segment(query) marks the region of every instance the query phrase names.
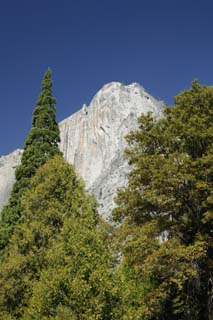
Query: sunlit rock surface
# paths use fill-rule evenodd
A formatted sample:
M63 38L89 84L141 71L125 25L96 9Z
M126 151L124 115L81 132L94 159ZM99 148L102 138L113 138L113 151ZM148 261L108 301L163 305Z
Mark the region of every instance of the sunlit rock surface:
M21 156L22 152L22 150L18 149L8 155L0 157L0 210L7 201L9 197L15 178L15 169L20 163Z
M94 97L89 106L84 105L79 111L64 120L60 123L61 139L60 147L67 161L74 164L79 174L83 177L88 191L95 194L100 205L99 211L105 218L109 218L111 211L114 206L113 199L116 193L116 189L124 187L126 184L129 167L123 156L124 151L126 144L125 137L129 131L137 128L137 118L142 113L146 113L150 111L157 117L161 116L164 103L154 98L145 91L143 87L136 83L125 85L118 82L112 82L104 86ZM14 168L20 160L21 151L18 150L7 156L0 158L0 199L0 207L7 201L14 179ZM8 174L3 174L5 167Z

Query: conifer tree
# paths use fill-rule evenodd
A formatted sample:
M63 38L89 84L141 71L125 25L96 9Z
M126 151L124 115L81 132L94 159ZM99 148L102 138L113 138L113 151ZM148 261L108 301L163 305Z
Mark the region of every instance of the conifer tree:
M12 190L8 205L4 207L1 214L0 231L0 249L3 249L7 244L16 224L20 221L22 214L20 204L22 196L29 186L30 178L34 175L37 168L44 164L47 160L56 154L60 153L58 145L60 138L59 128L55 118L56 114L56 100L52 95L52 78L50 69L48 69L44 76L42 87L36 106L33 112L32 123L32 127L25 142L23 154L21 160L21 164L16 168L15 175L16 180Z

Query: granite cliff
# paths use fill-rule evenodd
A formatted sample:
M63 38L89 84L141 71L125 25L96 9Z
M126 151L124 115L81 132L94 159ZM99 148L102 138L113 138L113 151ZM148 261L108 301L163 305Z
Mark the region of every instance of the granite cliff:
M113 199L116 193L116 189L124 187L127 181L127 176L130 168L123 157L124 150L126 146L125 137L130 130L137 128L137 117L142 113L152 112L156 117L160 117L164 103L154 98L146 92L144 88L137 83L127 85L117 82L112 82L104 86L94 97L89 106L84 105L79 111L64 120L60 124L61 140L60 147L67 161L74 164L78 172L83 178L85 182L87 190L91 193L95 194L100 205L100 213L106 218L110 218L110 213L114 205ZM14 181L14 169L20 162L22 151L18 149L9 155L0 157L0 209L6 203Z

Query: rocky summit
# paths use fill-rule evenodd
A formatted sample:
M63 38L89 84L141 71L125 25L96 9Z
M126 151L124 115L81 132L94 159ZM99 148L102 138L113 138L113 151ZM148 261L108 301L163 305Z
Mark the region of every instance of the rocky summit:
M60 124L61 140L60 147L66 160L70 163L74 164L78 173L84 180L88 191L96 196L99 204L99 211L105 219L109 219L111 211L114 206L114 202L113 198L116 193L116 189L124 187L127 182L127 176L130 169L126 160L124 160L124 151L126 146L125 137L128 132L137 128L137 118L142 113L152 112L157 117L161 116L164 103L160 100L153 98L139 83L134 83L127 85L117 82L113 82L103 86L103 87L95 96L92 100L89 106L84 105L80 110L64 120ZM20 162L22 151L17 150L6 156L0 157L0 210L7 201L14 181L14 174L15 168Z

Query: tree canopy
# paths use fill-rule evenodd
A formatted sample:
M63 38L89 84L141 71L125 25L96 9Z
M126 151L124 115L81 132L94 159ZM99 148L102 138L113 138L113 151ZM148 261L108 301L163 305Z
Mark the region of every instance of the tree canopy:
M109 319L110 307L113 302L111 290L112 286L112 264L106 239L106 234L97 216L94 199L85 194L83 182L76 175L72 166L64 162L60 155L50 160L38 170L31 182L30 188L23 197L21 203L23 214L22 222L15 229L0 268L0 315L2 319Z
M147 294L145 306L151 305L153 310L147 319L186 319L210 319L211 296L208 285L212 280L212 189L213 131L212 125L213 113L213 87L202 86L195 80L191 89L180 93L175 99L174 107L165 109L163 119L154 119L153 114L143 115L139 118L139 130L130 133L127 139L129 144L126 154L133 169L130 174L127 188L118 192L117 202L118 207L114 212L115 221L124 221L130 240L125 242L124 249L124 264L136 271L136 275L129 279L134 282L134 277L143 284L147 282L147 271L149 275L149 289ZM149 245L143 243L143 231L150 232ZM154 222L155 229L155 240L150 229ZM147 249L154 244L146 257ZM156 245L156 238L160 240ZM157 307L153 309L153 302Z

